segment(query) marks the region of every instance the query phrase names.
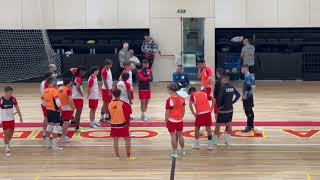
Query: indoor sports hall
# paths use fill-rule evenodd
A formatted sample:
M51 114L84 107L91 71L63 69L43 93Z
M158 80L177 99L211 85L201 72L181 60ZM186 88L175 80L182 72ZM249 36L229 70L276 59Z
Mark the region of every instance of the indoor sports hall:
M0 0L0 180L199 180L320 180L320 23L320 0Z

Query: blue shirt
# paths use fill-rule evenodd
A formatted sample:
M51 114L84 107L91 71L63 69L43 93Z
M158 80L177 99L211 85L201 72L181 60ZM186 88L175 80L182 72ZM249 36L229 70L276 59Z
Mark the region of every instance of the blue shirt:
M188 87L189 83L188 75L186 73L182 72L183 73L174 72L173 75L173 82L177 84L179 88L184 88Z
M247 94L245 95L249 96L253 96L253 92L254 84L255 79L253 74L248 73L248 74L245 75L243 82L243 95Z

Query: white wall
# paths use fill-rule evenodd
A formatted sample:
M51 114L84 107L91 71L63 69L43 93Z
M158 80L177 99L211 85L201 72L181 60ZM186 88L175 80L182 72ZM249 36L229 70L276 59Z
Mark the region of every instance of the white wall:
M215 0L215 7L216 27L220 28L227 27L242 27L240 28L249 27L320 27L320 11L319 13L320 5L320 0Z
M117 0L91 0L86 2L87 26L87 28L102 28L106 27L115 28L117 27L117 15L118 11L117 6Z
M86 0L54 0L54 13L55 27L58 29L77 29L86 28Z
M3 29L9 28L10 29L37 29L41 28L52 29L82 29L91 28L98 29L127 28L149 28L149 0L0 0L0 28Z
M21 9L21 0L0 0L0 28L3 29L20 29L22 28Z
M18 29L45 28L49 29L62 28L102 28L106 29L111 28L149 28L150 17L176 17L180 16L189 17L215 17L215 23L216 27L296 27L320 27L320 0L0 0L0 29ZM177 14L177 9L186 9L188 13L181 15Z
M241 27L245 26L246 22L246 0L216 0L215 3L215 11L216 23L216 27Z

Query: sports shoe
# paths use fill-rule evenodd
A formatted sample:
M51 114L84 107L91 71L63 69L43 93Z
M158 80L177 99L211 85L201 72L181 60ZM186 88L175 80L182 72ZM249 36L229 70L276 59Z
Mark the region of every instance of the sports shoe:
M100 127L101 125L99 121L93 120L95 121L93 121L96 126Z
M58 146L56 146L51 148L53 149L51 150L56 151L60 151L64 149Z
M133 161L136 160L136 157L132 157L132 156L126 159L129 161Z
M5 148L5 153L7 157L11 156L10 150L11 151L9 146L8 144Z
M178 155L173 153L173 154L170 155L170 157L174 158L178 158Z
M181 153L182 156L186 156L186 151L184 150L182 150Z
M81 127L77 128L74 130L78 133L82 133L86 131Z
M61 141L61 143L67 143L71 142L69 138L67 137L63 137Z
M99 128L98 127L96 124L92 124L91 123L90 128L95 129Z
M104 119L100 119L100 123L108 123L109 121L109 119L107 118L102 118Z
M114 159L119 160L120 160L120 157L117 157Z
M218 145L219 141L219 137L215 136L214 135L212 139L213 145Z
M209 140L208 143L208 150L212 150L213 148L213 144L212 140Z
M247 127L243 130L241 131L245 133L253 131L253 128L249 127Z
M231 137L230 134L226 134L225 144L228 145L230 145L231 141Z
M133 135L130 131L129 134L130 139L131 138L135 138L137 136Z
M192 146L193 149L200 149L200 144L198 143L194 143Z
M144 115L144 118L142 119L144 122L148 122L148 118L147 115Z

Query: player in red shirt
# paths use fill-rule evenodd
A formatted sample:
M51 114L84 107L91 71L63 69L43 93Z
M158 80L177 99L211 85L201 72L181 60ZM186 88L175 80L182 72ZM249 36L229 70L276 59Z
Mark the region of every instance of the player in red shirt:
M91 74L88 80L87 97L89 100L90 116L91 128L96 128L100 126L102 125L98 122L100 121L95 120L96 108L97 110L99 99L99 89L97 76L99 72L99 68L97 66L93 66L90 70L90 74Z
M100 121L102 122L106 122L109 118L108 105L112 100L112 96L113 80L111 69L111 68L113 64L111 60L107 59L105 62L105 66L102 70L101 72L102 86L102 91L101 89L103 104L101 108L101 117Z
M183 128L183 120L185 113L185 103L184 98L180 97L176 92L178 91L178 87L174 84L169 84L167 88L170 96L166 101L166 105L165 109L166 109L165 117L166 125L171 137L171 143L173 151L171 155L172 158L176 158L178 157L177 152L177 137L182 150L182 156L183 156L187 155L184 149L184 139L182 134Z
M114 150L116 155L116 159L120 160L119 146L118 143L119 138L124 138L126 146L127 160L135 160L136 158L131 156L131 143L129 133L129 126L130 114L131 108L129 104L125 102L120 99L121 93L122 93L120 89L115 89L113 92L115 99L108 105L108 109L110 113L111 121L110 119L111 129L111 137L113 137L114 143Z
M207 93L208 100L212 100L212 96L211 95L213 82L212 73L212 69L208 66L206 64L205 60L203 59L199 61L198 68L198 76L201 80L201 90Z
M141 104L141 111L142 113L141 118L142 120L147 122L148 120L146 113L148 106L149 99L151 98L151 90L150 83L153 79L153 77L151 69L149 67L149 61L147 60L143 60L142 63L143 67L138 71L137 76L138 74L139 88L139 97Z
M13 92L13 88L9 86L8 86L4 88L4 96L1 97L0 101L1 117L2 125L4 133L4 138L5 150L6 156L10 156L10 142L13 136L15 125L14 108L15 108L19 116L21 124L23 122L21 113L16 98L12 96Z
M82 85L83 78L86 73L86 68L82 67L78 67L75 76L74 80L74 84L72 92L72 96L76 110L74 119L76 128L75 127L75 131L79 133L84 132L84 129L80 127L80 122L83 106L83 101L84 95Z

